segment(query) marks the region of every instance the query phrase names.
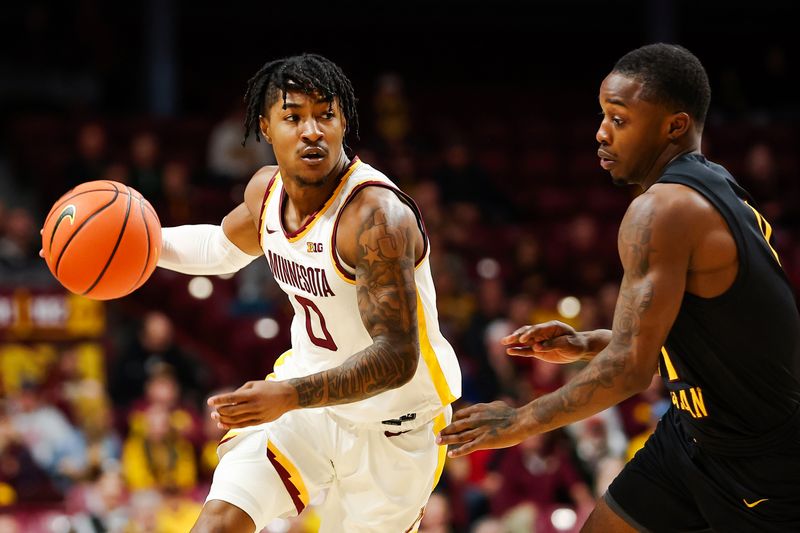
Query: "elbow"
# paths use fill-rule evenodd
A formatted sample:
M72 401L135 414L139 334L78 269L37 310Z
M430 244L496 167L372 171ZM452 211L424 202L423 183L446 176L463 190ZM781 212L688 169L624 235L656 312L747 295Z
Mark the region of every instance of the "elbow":
M420 352L418 345L415 343L405 343L397 343L396 354L398 369L398 374L400 378L398 381L398 386L402 386L410 382L415 376L419 364Z
M412 380L416 374L419 363L420 353L418 349L403 352L400 356L404 361L404 371L401 376L403 376L401 386L404 385Z
M645 370L635 369L628 381L628 389L629 395L632 395L640 393L647 389L652 383L654 373L649 369Z

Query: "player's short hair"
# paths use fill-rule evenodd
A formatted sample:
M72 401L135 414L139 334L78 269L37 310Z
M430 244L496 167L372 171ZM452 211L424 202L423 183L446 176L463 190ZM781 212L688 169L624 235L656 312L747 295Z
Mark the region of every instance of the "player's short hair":
M612 71L637 80L643 84L643 93L642 97L646 100L664 105L676 112L683 111L691 115L700 129L704 123L710 102L711 92L707 73L698 58L684 47L672 44L657 43L643 46L628 53L618 60Z
M259 117L282 97L285 105L287 91L300 91L306 94L319 93L321 97L332 102L337 97L346 123L345 135L351 131L358 136L358 117L356 109L356 100L351 82L338 65L324 57L314 54L302 54L268 62L259 69L248 82L244 99L246 106L245 128L243 145L251 133L255 133L256 141L260 140Z

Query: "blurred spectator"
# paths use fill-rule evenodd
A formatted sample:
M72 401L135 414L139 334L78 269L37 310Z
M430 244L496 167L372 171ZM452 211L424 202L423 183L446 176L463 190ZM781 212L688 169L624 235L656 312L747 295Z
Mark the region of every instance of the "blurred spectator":
M103 464L110 460L118 460L121 452L121 440L114 428L111 402L107 392L105 383L87 375L81 367L80 350L78 346L69 346L60 353L56 363L47 376L43 389L44 397L67 416L68 420L80 430L86 443L87 460L84 471L80 477L94 477L101 469Z
M106 172L108 164L107 157L107 139L108 135L105 127L101 122L93 121L85 124L78 130L77 135L74 158L68 164L65 172L67 182L59 193L65 192L69 189L81 183L101 179Z
M800 188L797 184L796 176L790 175L785 177L776 160L774 149L766 143L760 142L751 146L745 157L745 167L740 180L741 184L753 197L754 205L771 224L780 224L798 213L798 207L797 202L787 202L785 198L797 198L800 193Z
M470 530L470 533L510 533L502 521L495 517L487 516L476 521Z
M659 420L671 405L661 376L655 374L649 387L640 393L621 403L618 407L626 423L626 428L630 436L629 443L626 452L626 459L631 459L644 444L654 430Z
M32 215L28 210L21 208L10 208L5 215L3 225L4 234L0 238L0 260L5 268L20 270L26 268L37 254L39 249L35 222Z
M4 533L22 533L19 523L16 517L12 514L4 514L0 513L0 530Z
M199 479L204 482L210 484L215 469L219 461L217 453L217 448L226 431L219 428L216 422L210 416L214 409L207 404L202 422L203 443L199 449L199 458L198 462L199 468ZM216 390L212 394L214 395L235 390L233 388Z
M193 211L194 191L190 179L190 168L186 162L178 159L173 159L166 163L163 170L162 196L161 201L156 207L162 226L176 226L194 223Z
M499 340L509 335L516 329L515 324L506 318L498 318L489 323L486 329L484 338L486 358L491 368L491 372L486 379L496 381L496 385L492 386L497 390L494 398L502 396L518 401L528 395L520 389L520 380L516 368L520 365L528 363L515 361L513 357L506 354L506 349Z
M598 302L598 327L602 329L610 329L613 323L613 318L619 291L619 283L616 281L611 281L603 284L597 292Z
M198 517L202 508L202 504L176 491L167 490L163 492L163 501L156 515L156 531L159 533L185 533L191 529Z
M519 291L535 298L539 294L546 284L547 278L544 258L538 238L530 233L523 233L516 238L513 252L511 272L509 277L513 282L514 286L519 288Z
M80 349L79 345L67 345L60 350L54 363L49 366L41 388L43 395L47 402L61 410L73 424L78 423L80 416L76 411L80 403L89 399L93 399L100 394L105 394L104 385L99 383L92 383L92 378L86 375L81 367Z
M122 348L119 359L112 361L109 380L110 390L115 405L123 408L128 407L136 399L142 396L145 382L155 368L162 364L167 364L172 368L187 402L198 405L205 392L206 370L202 363L185 352L174 340L174 328L171 318L159 311L151 311L146 313L141 322L139 333Z
M564 430L571 438L575 448L575 455L586 478L593 482L601 463L609 459L623 460L625 456L628 444L628 440L623 430L619 414L615 405L606 410L567 426Z
M430 497L426 506L419 529L419 533L453 533L450 514L450 507L446 498L440 492L433 492Z
M148 414L152 407L161 407L167 411L171 429L183 438L188 439L192 444L200 446L203 441L200 417L194 405L182 401L180 386L176 379L172 368L166 364L154 366L145 384L145 395L135 402L128 417L128 435L144 435L147 430L146 425L150 415Z
M80 495L80 501L75 504L79 507L71 515L72 533L122 533L129 522L129 509L127 503L127 492L124 480L118 468L112 467L102 471L92 483Z
M433 243L441 239L441 234L445 221L446 215L441 202L440 193L440 189L436 182L430 179L423 179L407 189L417 205L424 220L427 233L432 242L431 246L433 251ZM439 242L436 246L441 246ZM432 252L431 259L434 257Z
M530 436L517 446L506 449L498 454L497 471L502 477L500 489L492 499L493 515L500 517L521 513L523 518L516 518L528 524L526 531L533 531L536 517L544 513L548 516L552 509L562 503L568 503L578 508L592 509L595 500L586 484L580 477L568 454L556 442L557 433L550 432L546 434ZM565 502L561 501L561 493L566 493L569 499Z
M131 433L124 443L122 457L122 469L129 488L135 491L151 489L159 489L185 492L195 487L197 479L196 463L194 450L190 442L181 436L171 427L169 410L162 405L154 404L148 408L145 414L143 434Z
M111 408L106 401L102 401L92 410L92 414L82 417L83 422L82 427L87 443L87 471L91 473L101 470L103 466L111 461L117 461L121 458L122 446L122 440L113 428L113 420Z
M130 171L131 185L154 205L160 204L162 197L162 181L163 169L160 161L161 149L158 137L151 131L144 131L135 135L130 143L130 155L131 167Z
M443 333L448 339L460 338L468 325L472 314L475 309L475 297L469 289L469 280L462 260L457 254L447 253L441 248L441 241L435 242L431 241L431 267L435 281L440 325Z
M25 444L23 437L15 427L6 412L5 404L0 404L0 511L4 507L15 504L50 502L58 501L62 496L53 484L47 474L34 460ZM0 531L7 531L0 527Z
M208 140L207 157L208 168L217 180L239 182L248 180L254 172L263 166L275 164L274 155L270 144L262 138L258 143L253 136L249 137L247 143L242 147L242 141L244 137L244 110L238 99L227 115L211 129Z
M141 490L133 493L130 498L129 503L129 520L124 529L124 533L159 533L157 528L158 518L158 512L161 507L163 500L161 493L157 490Z
M43 401L39 384L27 380L12 400L14 409L12 419L14 427L23 440L37 464L48 473L61 491L67 489L74 480L82 476L85 471L87 458L85 440L78 430L71 425L67 419L59 410Z
M106 168L100 179L113 181L124 184L130 184L130 169L125 163L119 162L111 162Z
M389 154L403 150L408 136L411 130L411 124L410 103L407 98L403 79L397 73L385 73L377 79L377 87L373 97L373 106L376 135L384 145L378 148L385 154Z
M0 252L0 286L15 287L23 286L34 287L52 286L56 283L53 277L49 272L45 263L38 255L41 243L37 229L37 225L31 212L24 208L11 208L6 211L0 205Z
M462 351L459 352L462 370L463 390L463 398L470 402L485 402L494 400L500 392L498 377L495 372L493 358L485 356L488 351L486 334L490 324L503 317L507 306L504 285L500 278L482 279L478 285L476 311L471 315L469 324L463 335ZM497 338L496 334L489 342L495 342Z

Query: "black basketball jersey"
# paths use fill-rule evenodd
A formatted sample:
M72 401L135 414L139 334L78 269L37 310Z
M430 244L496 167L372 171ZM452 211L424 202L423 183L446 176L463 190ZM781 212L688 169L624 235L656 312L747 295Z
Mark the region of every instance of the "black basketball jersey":
M746 191L740 187L726 169L698 154L687 154L676 159L668 165L658 183L674 183L688 186L703 195L720 213L728 225L738 250L738 273L731 287L719 297L703 298L686 292L662 352L659 370L668 390L679 421L700 446L720 454L754 454L788 445L800 447L800 318L792 290L772 243L772 227L761 215Z

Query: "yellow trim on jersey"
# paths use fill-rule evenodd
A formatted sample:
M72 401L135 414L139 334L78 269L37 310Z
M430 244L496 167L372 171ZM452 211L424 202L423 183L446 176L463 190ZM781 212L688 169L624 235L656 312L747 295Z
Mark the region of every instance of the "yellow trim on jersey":
M356 285L356 281L345 276L343 271L339 268L339 264L335 255L337 251L333 249L333 246L330 246L331 250L331 260L334 270L341 279L351 285Z
M260 234L260 246L264 249L264 236L266 233L266 229L267 223L266 216L267 206L269 205L269 201L274 191L277 187L277 176L275 176L274 179L271 179L271 187L267 193L262 205L261 220L262 226L263 227L259 228Z
M667 351L665 347L662 346L661 351L667 372L668 378L671 381L675 381L679 379L676 371Z
M275 446L274 442L268 440L267 447L275 456L275 460L289 473L289 479L294 486L299 490L299 497L305 506L308 506L309 502L309 494L304 483L299 471L291 461Z
M265 381L268 380L272 380L276 379L276 374L274 370L285 363L285 360L292 355L292 351L293 350L289 349L279 356L275 362L273 366L273 372L269 374L265 377Z
M220 439L219 444L221 444L228 441L232 439L240 434L240 431L236 429L231 429Z
M755 215L758 226L764 237L767 244L779 265L782 266L781 262L777 253L770 242L770 239L772 235L772 228L769 222L752 206L746 201L743 202L752 210Z
M433 383L441 402L445 406L453 402L456 398L451 391L442 370L435 352L430 342L427 330L426 319L422 302L418 292L417 295L417 306L418 324L419 340L421 355L427 366Z
M359 167L362 162L359 160L355 160L347 172L341 179L340 183L327 201L307 224L303 230L298 234L292 237L287 237L288 242L292 243L296 242L305 236L335 200L346 183L348 179L355 169Z
M439 481L442 474L446 458L447 450L447 445L440 445L438 451L438 456L433 485L431 490L435 489ZM434 420L433 429L434 434L438 435L441 430L447 425L445 415L442 411Z

